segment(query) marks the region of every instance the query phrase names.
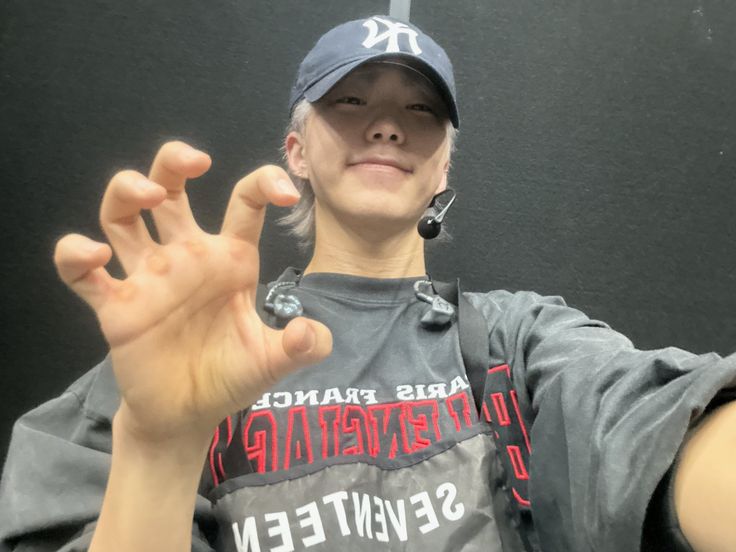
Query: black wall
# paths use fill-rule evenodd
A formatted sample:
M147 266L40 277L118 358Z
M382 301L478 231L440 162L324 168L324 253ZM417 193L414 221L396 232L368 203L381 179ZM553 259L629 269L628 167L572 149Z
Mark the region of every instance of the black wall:
M461 275L467 289L529 289L563 296L572 304L630 336L641 349L673 345L699 352L736 350L736 32L736 4L727 0L567 1L414 0L411 19L442 43L455 63L461 107L461 134L450 180L461 192L451 217L455 245L431 248L428 270L438 279ZM175 137L208 151L215 161L211 172L189 186L195 212L206 229L217 230L233 182L262 163L278 161L289 90L298 63L321 33L340 21L388 11L388 1L175 2L171 0L74 2L6 0L0 8L0 148L3 327L0 336L0 452L3 456L15 417L59 393L103 356L106 350L92 313L58 281L51 260L55 240L71 230L104 239L96 221L99 201L108 179L122 167L145 171L158 145ZM303 265L304 259L273 221L273 211L263 237L262 279L274 278L286 264Z

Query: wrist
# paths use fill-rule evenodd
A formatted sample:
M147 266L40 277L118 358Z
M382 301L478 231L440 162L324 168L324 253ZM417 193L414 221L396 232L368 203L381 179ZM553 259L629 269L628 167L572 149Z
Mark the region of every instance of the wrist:
M203 437L188 435L156 440L147 435L143 438L126 424L125 415L120 411L113 417L111 466L102 507L89 552L112 552L134 550L163 552L191 550L192 521L196 504L197 492L205 462L209 441Z
M193 471L201 470L205 458L214 433L214 428L210 431L199 430L177 435L156 435L143 431L138 424L133 422L123 402L113 418L112 423L113 454L126 457L126 462L136 462L151 466L173 467Z

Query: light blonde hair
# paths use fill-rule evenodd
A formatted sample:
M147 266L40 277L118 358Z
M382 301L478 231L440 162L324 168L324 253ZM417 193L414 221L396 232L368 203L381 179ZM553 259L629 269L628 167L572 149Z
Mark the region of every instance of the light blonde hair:
M293 206L288 214L278 219L278 224L288 228L290 234L297 238L300 250L308 253L314 244L315 234L315 196L309 180L298 177L289 171L291 177L301 196L299 201ZM313 111L313 107L306 99L302 99L294 107L285 135L293 131L304 137L308 119ZM446 126L450 150L450 158L455 149L457 130L448 119ZM450 241L451 237L446 227L446 223L443 223L440 234L428 243L445 243ZM427 209L424 216L432 216L439 212L436 207ZM281 150L288 168L288 162L286 149L284 145Z

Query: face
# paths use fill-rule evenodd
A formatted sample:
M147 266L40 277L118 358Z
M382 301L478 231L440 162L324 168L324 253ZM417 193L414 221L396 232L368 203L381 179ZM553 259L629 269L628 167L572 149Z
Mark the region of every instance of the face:
M418 72L402 65L387 63L370 63L360 67L341 80L327 95L313 105L314 109L307 121L304 137L293 133L286 138L290 167L295 175L309 180L315 193L317 226L319 232L321 216L342 224L387 232L397 232L414 227L435 194L444 189L449 162L448 119L447 108L432 84Z

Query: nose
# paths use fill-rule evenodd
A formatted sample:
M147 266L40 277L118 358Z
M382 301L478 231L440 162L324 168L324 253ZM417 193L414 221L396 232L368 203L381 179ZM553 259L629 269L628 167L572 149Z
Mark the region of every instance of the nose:
M382 143L403 144L405 139L405 134L398 121L393 117L387 114L383 114L373 120L366 130L366 138L369 142Z

